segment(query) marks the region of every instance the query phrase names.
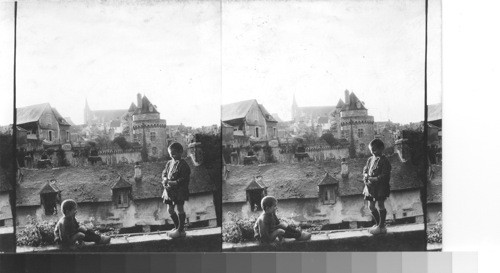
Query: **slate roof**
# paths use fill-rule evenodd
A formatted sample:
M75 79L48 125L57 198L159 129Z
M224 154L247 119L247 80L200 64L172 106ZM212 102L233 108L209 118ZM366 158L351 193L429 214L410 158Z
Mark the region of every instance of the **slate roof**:
M46 183L38 193L38 194L51 193L55 193L60 192L60 190L55 183L52 183L48 181Z
M263 183L258 181L254 178L251 183L247 186L246 190L263 189L267 188Z
M17 124L23 124L38 121L43 113L47 107L51 107L49 103L43 103L41 104L31 105L29 106L17 108Z
M342 108L345 104L342 99L339 99L338 104L337 102L336 108Z
M141 164L142 174L142 182L135 182L134 177L134 165L130 164L107 166L72 167L55 169L31 170L23 169L24 178L19 184L16 190L17 198L16 202L17 206L36 206L40 205L39 191L52 179L56 180L55 184L61 192L62 200L71 198L78 202L108 202L112 200L112 188L119 180L120 176L128 183L132 186L132 195L135 200L154 198L160 198L162 193L161 174L165 166L165 162L151 162ZM186 160L191 168L191 173L189 189L191 195L195 194L212 192L215 186L214 181L210 180L209 171L204 166L196 167L192 164L191 160Z
M327 185L331 185L338 184L339 182L338 180L334 178L327 172L326 172L324 176L320 181L320 183L318 183L318 186Z
M56 119L59 123L61 125L65 125L70 126L70 125L62 116L57 110L56 108L51 108L53 113L54 113Z
M278 122L267 110L262 104L258 104L259 107L263 115L266 120L266 121L271 122L276 122L276 123Z
M434 104L428 105L428 121L432 121L441 120L442 118L442 104L440 103L436 104Z
M344 104L343 108L342 106L342 111L353 110L367 110L364 105L352 91L349 96L349 104ZM361 104L361 106L359 109L356 104L358 102L362 103Z
M434 165L432 165L433 171L434 169L433 175L431 179L428 184L427 191L427 202L430 203L441 203L442 201L442 166Z
M141 108L136 107L134 114L138 114L155 113L159 113L154 105L150 102L148 98L144 95L142 98L142 103ZM150 105L153 106L153 110L151 112L149 108Z
M272 115L274 119L278 122L282 123L283 121L279 116L277 113L273 113Z
M137 109L137 105L136 107L135 103L132 102L128 110L128 112L133 112Z
M76 126L76 124L72 121L70 117L64 117L64 118L69 125L72 126Z
M261 175L263 183L267 186L267 193L279 199L318 198L318 185L325 180L326 173L339 182L339 194L342 196L361 195L364 185L362 181L362 170L367 161L364 157L360 159L346 159L349 166L349 178L343 179L340 175L340 171L341 167L340 160L319 162L310 162L256 165L245 166L237 165L227 166L229 173L225 182L223 182L223 203L246 202L246 188L252 181L255 176ZM417 175L417 168L409 162L405 163L401 162L396 154L388 158L392 164L391 181L391 191L417 189L423 186L422 182ZM328 179L323 183L335 183Z
M96 119L101 119L104 121L111 121L120 118L128 112L128 109L119 109L117 110L92 110L92 114L94 115Z
M334 106L309 106L307 107L298 107L299 110L307 116L329 116L327 115L336 109L336 107Z
M257 103L255 99L250 100L242 101L224 105L222 105L221 114L221 120L224 121L228 121L236 119L240 119L246 117L247 114L254 103Z
M9 180L9 175L7 171L2 168L0 168L0 192L12 191L12 186Z
M31 105L29 106L17 108L17 125L23 124L40 121L39 120L42 114L48 109L52 111L56 119L60 125L65 125L70 126L71 124L67 122L57 110L56 108L51 107L49 103L43 103L41 104Z
M132 184L131 184L124 179L122 178L124 177L120 176L119 177L111 188L113 189L130 188L132 187Z

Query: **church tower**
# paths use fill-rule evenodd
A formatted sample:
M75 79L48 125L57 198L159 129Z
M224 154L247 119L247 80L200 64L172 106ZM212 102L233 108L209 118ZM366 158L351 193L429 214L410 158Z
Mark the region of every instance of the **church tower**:
M91 119L91 114L92 112L88 104L87 97L85 100L84 117L84 124L88 125L90 123Z
M295 121L298 117L298 106L296 102L295 93L293 95L293 100L291 110L292 120L294 120Z

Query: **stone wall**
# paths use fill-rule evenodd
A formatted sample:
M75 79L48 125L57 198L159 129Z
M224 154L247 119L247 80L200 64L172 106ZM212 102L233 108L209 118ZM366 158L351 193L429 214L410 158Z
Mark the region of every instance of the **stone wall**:
M160 198L150 199L138 200L130 202L130 206L126 208L117 208L112 202L78 203L78 212L77 219L82 222L90 220L91 216L98 224L107 224L122 227L132 227L136 225L161 225L165 224L165 220L172 224L167 208ZM209 193L192 196L186 203L184 207L186 213L187 221L194 222L209 220L210 223L215 225L215 221L210 221L216 219L215 208L213 202L213 195ZM57 207L57 215L46 215L42 206L20 207L17 208L17 222L20 227L27 225L27 216L30 215L39 221L56 221L63 216L59 204Z
M297 223L311 221L324 221L324 223L335 224L343 222L360 222L371 221L372 217L368 206L368 202L364 200L362 195L357 195L353 196L341 196L334 205L323 204L321 200L313 198L309 199L295 199L279 200L278 211L279 216L285 218L290 219ZM390 197L386 200L385 204L387 211L387 220L392 220L414 217L420 219L423 214L422 205L420 201L420 194L419 190L411 190L391 193ZM262 212L252 212L248 202L241 202L237 203L223 203L223 221L228 221L228 212L230 212L238 217L243 218L257 217Z

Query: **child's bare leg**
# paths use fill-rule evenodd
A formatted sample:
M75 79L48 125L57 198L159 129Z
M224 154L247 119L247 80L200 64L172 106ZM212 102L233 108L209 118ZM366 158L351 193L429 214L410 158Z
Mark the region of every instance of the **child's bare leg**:
M184 202L179 202L177 205L177 209L179 220L179 230L180 232L184 232L185 223L186 215L184 209Z
M369 208L371 212L373 219L375 222L375 226L378 226L380 222L380 216L379 212L375 206L376 201L368 201L369 203Z
M84 233L84 238L82 240L86 242L93 242L97 244L98 243L101 241L101 236L97 234L91 229L86 229L86 231Z
M379 200L378 202L377 200L378 210L379 208L380 220L379 225L381 228L385 228L385 222L387 213L384 202L386 201L384 200Z
M168 211L172 220L174 224L174 229L178 229L179 227L179 218L176 212L175 211L175 205L173 204L168 204Z
M280 242L281 242L285 233L286 232L282 229L277 229L271 233L270 235L270 239L273 243L277 237Z
M71 239L72 244L76 244L74 243L79 242L81 241L85 238L85 234L81 232L78 232L72 236Z

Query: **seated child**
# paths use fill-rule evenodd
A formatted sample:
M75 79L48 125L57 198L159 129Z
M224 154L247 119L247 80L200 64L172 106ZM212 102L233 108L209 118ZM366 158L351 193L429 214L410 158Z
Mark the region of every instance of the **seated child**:
M262 243L274 243L277 239L281 242L283 238L294 238L299 241L303 241L311 239L311 234L306 232L302 232L289 226L285 223L280 221L276 216L277 204L277 200L272 196L265 196L261 201L261 206L264 211L258 218L254 226L255 237Z
M191 171L189 166L185 160L181 158L184 149L180 143L175 142L168 147L168 149L171 159L166 164L165 168L162 173L162 184L164 188L162 196L163 202L168 205L168 211L174 224L174 228L167 234L172 238L186 237L185 226L186 214L184 210L184 204L189 198L189 184ZM175 210L177 207L177 214Z
M73 246L78 242L94 242L97 244L110 244L110 236L101 236L95 233L93 230L85 228L84 226L80 226L75 217L77 210L77 204L74 200L68 199L63 201L61 205L61 209L64 215L57 223L54 232L56 242L61 244L64 247L69 247Z

